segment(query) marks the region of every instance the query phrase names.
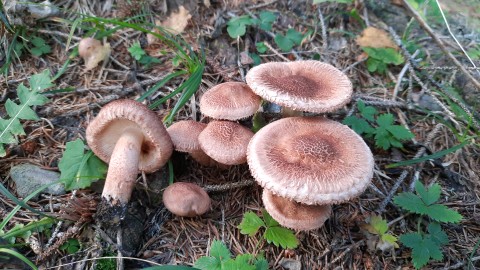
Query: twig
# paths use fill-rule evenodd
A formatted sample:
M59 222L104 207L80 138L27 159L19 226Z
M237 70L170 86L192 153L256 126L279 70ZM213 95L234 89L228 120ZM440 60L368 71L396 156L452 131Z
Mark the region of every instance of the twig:
M476 88L480 90L480 82L477 81L470 72L469 73L463 66L444 45L442 40L438 37L420 15L410 4L407 0L402 0L403 4L412 14L414 18L418 21L420 25L432 38L439 46L442 51L444 52L447 57L451 59L456 66L466 75L475 86Z
M364 243L363 242L366 240L361 240L351 245L335 258L329 263L332 265L336 262L344 257L347 253L351 251L351 249L360 245Z
M270 45L268 42L264 41L263 43L264 43L266 47L267 47L274 53L283 60L287 62L291 62L290 59L289 59L284 56Z
M214 192L225 191L229 190L243 187L252 185L256 182L252 179L247 179L249 180L244 180L236 182L229 183L216 185L207 185L203 186L203 189L207 192Z
M399 74L397 80L397 82L394 89L391 100L395 100L398 94L401 84L403 78L405 74L409 69L410 65L410 63L408 60L406 63ZM412 56L414 59L416 56L419 52L419 50L417 50Z

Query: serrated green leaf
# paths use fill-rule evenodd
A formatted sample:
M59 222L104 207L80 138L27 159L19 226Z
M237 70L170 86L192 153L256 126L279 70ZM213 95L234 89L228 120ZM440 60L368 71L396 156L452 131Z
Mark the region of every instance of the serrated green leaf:
M366 47L362 47L362 48L368 55L370 60L370 58L371 58L375 59L384 64L391 64L398 65L404 62L403 56L394 49L392 48L378 48Z
M398 239L394 236L390 234L384 234L381 236L381 240L383 240L383 241L391 244L397 247L398 249L398 245L396 244L397 240Z
M420 233L416 232L414 233L408 233L401 235L399 239L402 244L410 248L412 248L416 246L421 240L422 242L422 237Z
M436 202L440 199L441 189L440 185L436 184L434 184L427 190L423 184L419 181L417 180L415 183L415 190L420 197L421 197L423 201L426 205L430 205Z
M358 100L357 103L357 107L361 114L363 118L364 118L369 121L374 121L374 117L377 113L377 111L374 107L370 106L366 106L364 102L362 100Z
M390 134L385 128L381 127L377 127L374 132L375 134L374 139L375 137L375 142L376 146L378 146L384 149L384 150L388 150L391 146L391 142L393 137Z
M39 105L43 105L49 101L45 96L41 94L34 91L30 91L27 87L25 87L23 83L18 86L17 90L17 94L21 104L25 104L29 106Z
M12 118L8 120L2 119L0 119L0 130L2 130L2 132L0 138L0 144L3 143L9 144L14 143L18 142L17 141L16 137L13 135L25 135L25 133L21 124L18 119L19 118Z
M227 247L223 242L218 240L214 240L212 243L210 250L210 256L212 256L223 262L231 258L232 255Z
M404 209L410 212L424 215L428 213L429 210L420 197L410 192L404 192L394 197L394 203Z
M288 228L278 227L269 227L265 230L264 237L268 243L273 243L275 246L284 248L284 249L288 248L293 249L297 247L299 243L298 240L292 230L286 229Z
M265 222L266 227L270 227L279 226L281 225L274 219L273 218L264 208L262 211L262 215L263 219Z
M292 28L291 28L287 30L286 34L286 38L287 38L292 41L295 45L300 45L304 37L305 36L301 33Z
M66 190L80 189L88 187L95 181L104 178L107 170L107 165L97 157L90 151L85 154L85 144L79 139L76 140L68 143L67 142L65 151L58 165L61 174L60 178L65 187Z
M269 265L266 259L264 258L257 258L256 262L255 263L256 270L268 270Z
M378 235L382 235L386 233L388 229L387 221L381 218L383 217L374 215L370 217L370 223Z
M135 60L139 61L142 57L146 55L146 52L142 49L140 44L139 42L135 42L131 47L127 49L131 55Z
M428 237L438 244L441 245L449 244L447 243L449 242L447 234L441 229L441 225L439 223L433 222L428 224L427 229L429 233Z
M284 36L281 34L276 34L274 38L274 40L277 45L282 51L286 52L290 51L293 47L294 45L293 41L292 41L285 36Z
M40 73L33 75L29 80L30 88L32 92L37 93L53 86L51 79L50 74L48 70L45 70ZM42 105L44 104L39 104Z
M347 116L342 122L342 123L351 127L354 131L360 135L364 134L364 133L368 134L372 134L375 130L365 119L362 119L355 116Z
M414 136L409 130L402 126L398 125L392 125L385 128L397 139L400 140L405 140L412 139Z
M194 267L203 270L222 270L222 262L218 259L214 257L204 256L196 260L195 264L194 262Z
M241 231L239 232L243 234L249 234L247 235L251 236L255 235L262 226L264 227L265 225L261 218L251 211L245 213L241 222L238 226L238 227Z
M29 104L23 104L19 105L9 99L7 99L5 103L5 108L9 116L15 119L30 120L38 120L39 118L35 112L27 105Z
M463 216L456 211L451 209L450 210L447 206L440 204L429 205L428 207L426 215L427 215L431 218L436 221L448 223L459 223Z
M391 126L394 122L394 117L392 114L388 113L386 114L382 114L377 117L377 124L381 127L386 127L384 128Z

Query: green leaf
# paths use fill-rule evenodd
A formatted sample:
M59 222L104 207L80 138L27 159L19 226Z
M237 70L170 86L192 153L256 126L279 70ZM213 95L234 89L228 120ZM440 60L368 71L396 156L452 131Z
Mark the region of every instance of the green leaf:
M288 228L278 227L269 227L265 230L264 237L268 243L272 243L276 246L279 247L279 246L285 249L290 248L288 249L293 249L297 247L299 243L298 240L292 230L286 229Z
M440 185L436 184L434 184L427 190L423 184L419 181L417 180L415 183L415 190L422 199L423 201L426 205L430 205L436 202L440 199L441 189Z
M35 100L40 97L36 96L41 94L37 93L53 86L50 75L49 71L46 69L40 73L33 75L29 80L30 88L32 93L29 99L35 99ZM44 105L42 104L34 104L37 105Z
M327 2L340 3L350 4L353 3L353 0L313 0L313 4L318 4Z
M255 22L251 17L247 15L243 15L243 16L236 17L231 19L227 23L227 31L230 36L230 37L235 38L245 35L246 31L246 26L253 24Z
M26 120L38 120L39 118L35 112L26 104L18 105L8 98L5 104L5 108L9 116L14 116L19 119Z
M249 234L247 235L252 236L256 234L260 228L260 227L264 227L266 226L264 222L263 222L261 218L251 211L245 213L241 222L238 226L238 227L241 231L239 232L243 234Z
M80 249L80 244L78 240L79 239L72 238L70 239L69 239L59 247L59 249L65 251L69 254L73 254L79 251Z
M376 72L379 67L379 66L381 63L382 62L378 60L373 58L368 58L366 62L367 68L367 70L371 73Z
M463 216L456 211L451 209L450 210L447 206L440 204L436 204L428 206L427 212L426 214L435 221L449 223L457 223L461 221L462 217Z
M249 55L253 60L254 61L253 65L255 66L261 64L262 60L261 59L257 54L253 53L249 53Z
M420 233L408 233L400 236L400 242L406 246L412 249L412 260L414 265L417 269L422 267L427 264L431 257L432 258L440 261L443 257L442 253L438 244L431 239L427 237L424 238Z
M231 258L232 255L227 247L223 242L218 240L214 240L212 243L210 250L210 256L212 256L216 258L222 262Z
M381 236L381 240L385 242L389 243L395 246L395 244L398 249L398 245L396 244L397 240L398 239L394 236L390 234L384 234Z
M404 192L394 197L394 203L404 209L410 212L424 215L428 213L429 211L427 207L424 203L421 198L414 194L410 192Z
M403 56L394 49L392 48L378 48L366 47L362 47L362 48L368 55L370 60L370 58L372 58L377 60L382 63L387 64L391 64L398 65L404 62Z
M355 116L347 116L342 122L342 123L351 127L354 131L360 135L365 134L363 133L370 134L372 133L376 130L364 119L362 119Z
M299 45L300 45L304 37L305 36L301 33L292 28L291 28L287 30L286 34L286 38L287 38L293 42L294 44Z
M415 136L409 130L402 126L398 125L393 125L386 127L386 128L393 136L394 137L399 140L406 140L411 139Z
M377 127L374 132L375 134L374 139L375 137L375 142L376 146L382 147L384 150L388 150L391 146L391 142L393 138L394 139L388 131L383 127Z
M256 48L259 53L265 53L268 49L268 48L265 44L264 42L257 42L256 44Z
M52 52L51 51L51 47L47 44L46 44L45 40L39 37L35 37L30 41L34 46L31 50L32 54L36 56L40 56L44 54Z
M286 52L290 51L293 47L294 46L294 42L289 39L281 34L276 34L274 38L274 40L275 42L282 51Z
M361 114L366 120L374 122L374 117L377 113L377 111L374 107L370 106L366 106L364 102L363 101L359 99L357 102L357 107Z
M394 117L392 114L388 113L389 114L382 114L378 116L377 120L377 124L381 127L386 127L384 128L391 126L394 122Z
M370 218L370 225L374 228L378 235L383 235L387 232L388 228L388 226L386 220L382 219L382 217L380 216L375 216L375 215Z
M131 47L127 49L130 53L132 57L134 57L135 60L139 61L142 57L146 55L146 52L142 49L140 44L139 42L135 42Z
M439 245L443 245L448 244L449 241L448 238L447 234L441 229L441 225L439 223L433 222L428 224L427 229L428 230L430 239L431 239Z
M257 258L256 262L255 263L256 270L268 270L269 265L266 259L262 257L263 258Z
M79 139L66 143L66 149L60 161L58 166L61 173L60 179L65 186L66 190L80 189L88 187L96 180L104 178L107 170L107 165L97 157L91 151L85 152L85 144Z
M262 211L263 221L264 219L265 223L266 227L270 227L279 226L281 225L274 219L271 216L264 208Z
M202 270L222 270L222 262L218 259L214 257L203 256L196 260L194 267L195 267Z
M277 15L275 13L268 11L261 11L259 15L259 26L262 30L269 31L273 28L272 27L273 22L277 19Z

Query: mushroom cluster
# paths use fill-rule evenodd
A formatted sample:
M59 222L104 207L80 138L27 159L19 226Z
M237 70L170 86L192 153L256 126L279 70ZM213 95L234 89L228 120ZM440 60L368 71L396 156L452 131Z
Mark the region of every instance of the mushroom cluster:
M291 117L281 119L267 125L254 135L248 147L248 164L254 178L264 189L262 197L266 210L283 226L297 230L311 230L321 227L331 212L331 204L343 202L360 195L368 185L373 175L374 160L371 151L362 138L347 126L323 117ZM320 113L333 111L343 106L350 101L353 91L351 82L346 75L331 65L316 61L299 61L287 63L271 62L254 67L247 73L246 80L253 91L264 99L298 112L293 115L300 115L304 111Z

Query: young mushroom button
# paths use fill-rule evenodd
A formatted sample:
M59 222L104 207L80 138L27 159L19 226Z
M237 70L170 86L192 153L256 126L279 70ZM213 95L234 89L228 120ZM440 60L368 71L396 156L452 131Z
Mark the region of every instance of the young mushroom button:
M272 62L259 65L249 70L246 76L247 83L255 93L264 99L273 103L290 108L297 111L304 111L321 113L333 111L343 106L350 101L353 91L351 82L347 76L339 70L331 65L319 61L311 60L283 63L285 62Z
M108 43L104 46L100 41L93 38L88 37L84 38L80 41L78 46L79 56L83 58L85 65L85 70L90 70L96 67L100 61L105 61L109 57L110 53L110 46Z
M369 184L373 176L374 160L371 151L360 136L346 126L335 121L319 117L291 117L281 119L269 124L256 133L249 144L247 155L249 168L257 182L265 188L282 197L306 204L331 204L346 201L361 194Z
M160 118L146 106L133 100L117 100L106 105L89 125L86 131L87 143L95 154L110 165L108 171L102 197L114 205L120 203L124 205L129 201L138 171L153 172L162 167L169 159L173 150L172 142Z
M163 193L163 202L165 206L169 211L178 216L188 217L192 217L206 213L210 209L211 201L207 193L199 186L193 183L177 182L167 187Z

